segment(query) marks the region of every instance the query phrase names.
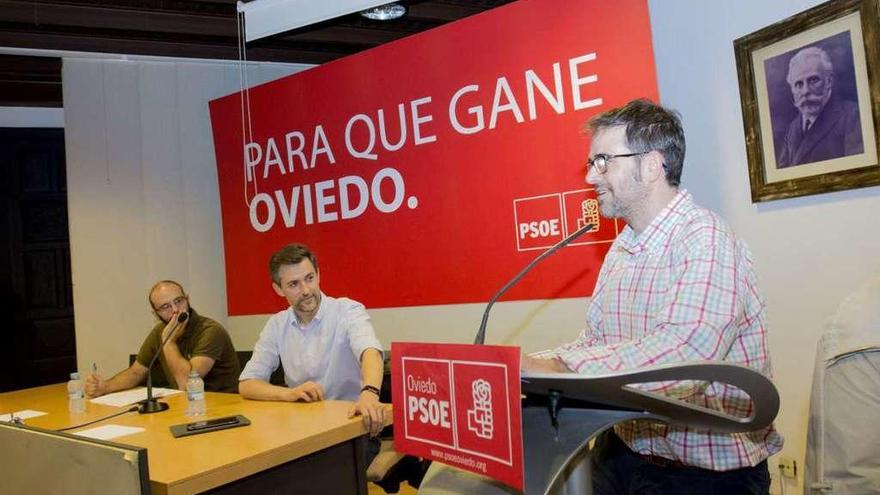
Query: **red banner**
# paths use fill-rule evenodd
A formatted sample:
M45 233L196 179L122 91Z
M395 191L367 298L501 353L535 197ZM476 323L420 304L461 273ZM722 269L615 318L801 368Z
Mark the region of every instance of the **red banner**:
M431 459L494 478L519 490L523 490L523 458L519 371L520 367L520 349L515 347L447 344L393 343L391 364L394 419L394 446L397 451Z
M581 130L589 116L639 97L657 98L648 9L645 0L610 2L599 0L524 0L254 88L210 102L222 211L229 315L271 313L286 304L272 293L266 268L270 254L285 244L296 241L310 245L318 254L324 291L357 299L371 308L482 302L542 250L588 221L599 227L551 258L507 294L508 299L575 297L590 295L602 260L621 224L598 215L594 191L584 183L588 138ZM242 118L242 106L250 107L250 119Z

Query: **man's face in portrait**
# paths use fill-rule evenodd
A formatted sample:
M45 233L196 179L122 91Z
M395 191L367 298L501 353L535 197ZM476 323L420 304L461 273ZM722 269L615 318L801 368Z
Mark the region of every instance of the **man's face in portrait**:
M787 79L793 95L793 102L803 116L809 119L815 119L824 107L830 97L833 81L833 73L822 66L820 56L809 56L802 61L791 66Z

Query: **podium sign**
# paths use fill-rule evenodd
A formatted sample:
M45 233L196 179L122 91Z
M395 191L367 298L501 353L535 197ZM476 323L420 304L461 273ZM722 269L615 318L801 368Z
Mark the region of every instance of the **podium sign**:
M519 347L450 344L392 343L392 391L394 410L394 444L397 451L427 458L493 478L519 490L523 490L523 463L520 380L520 351Z

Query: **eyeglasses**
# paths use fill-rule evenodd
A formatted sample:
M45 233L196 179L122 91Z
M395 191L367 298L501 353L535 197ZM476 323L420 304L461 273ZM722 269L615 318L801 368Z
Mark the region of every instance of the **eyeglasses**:
M603 174L607 171L607 166L609 161L615 158L622 157L630 157L637 156L649 153L651 151L644 151L642 152L610 155L602 153L595 155L592 159L588 159L587 164L588 168L591 166L595 168L598 173Z
M173 306L180 306L188 298L185 296L180 296L176 298L171 302L162 305L155 309L157 312L162 313L167 312L172 309Z

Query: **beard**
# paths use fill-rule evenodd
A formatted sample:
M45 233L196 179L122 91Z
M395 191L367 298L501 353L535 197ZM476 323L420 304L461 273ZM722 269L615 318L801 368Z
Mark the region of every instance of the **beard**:
M798 105L799 110L804 114L808 116L814 116L818 114L822 107L822 103L821 98L811 97L802 98Z
M600 213L607 218L618 218L627 220L633 217L645 204L648 196L648 192L646 188L642 183L639 177L633 176L630 182L622 187L613 189L609 187L603 188L605 192L598 197Z
M810 118L816 118L830 98L830 90L826 90L819 94L813 93L805 94L798 99L796 106L803 115Z
M317 310L320 302L320 296L317 292L308 296L305 296L298 299L295 306L296 310L300 312L311 312Z

